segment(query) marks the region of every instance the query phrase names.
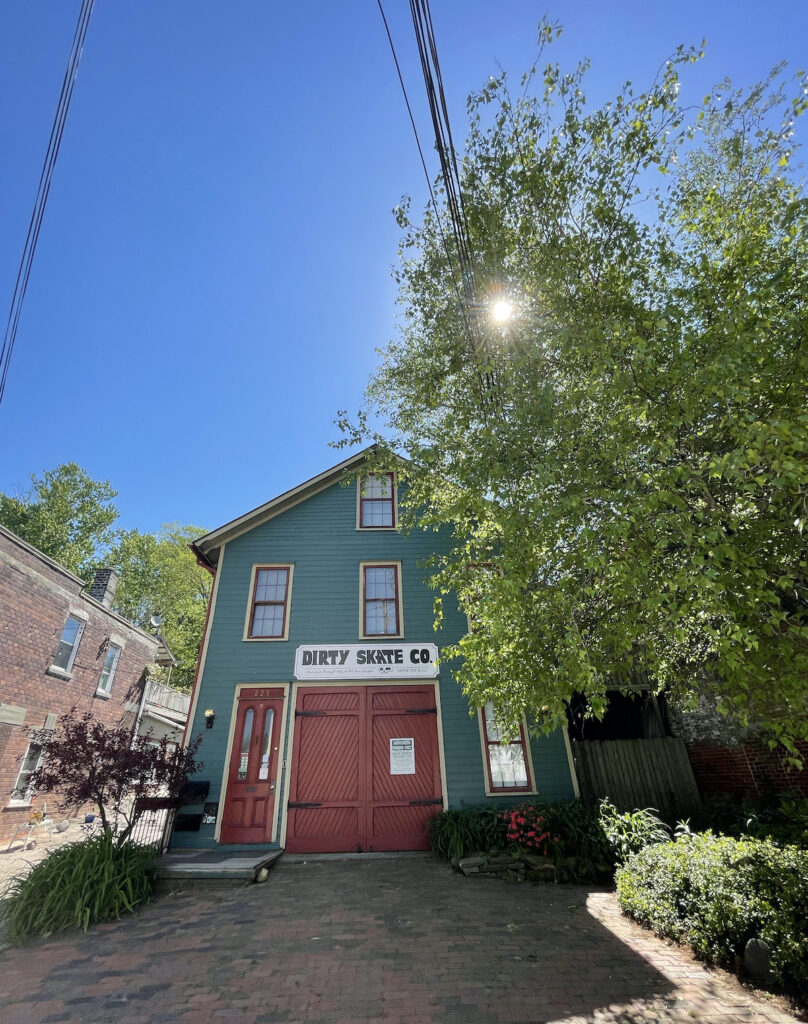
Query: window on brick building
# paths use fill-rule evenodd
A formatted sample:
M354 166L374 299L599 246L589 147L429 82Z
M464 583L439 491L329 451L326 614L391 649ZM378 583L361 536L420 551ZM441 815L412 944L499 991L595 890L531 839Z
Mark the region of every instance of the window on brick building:
M106 656L97 687L97 693L107 695L110 693L121 652L121 648L110 642L107 647Z
M29 804L33 792L30 780L33 773L40 765L42 758L42 743L32 741L28 746L11 798L11 804Z
M66 673L71 673L77 651L85 626L84 621L71 615L67 619L60 641L53 659L52 666Z

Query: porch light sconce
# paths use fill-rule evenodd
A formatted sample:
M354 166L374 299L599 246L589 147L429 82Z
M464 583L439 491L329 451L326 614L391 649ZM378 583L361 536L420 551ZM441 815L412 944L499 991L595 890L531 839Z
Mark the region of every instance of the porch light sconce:
M205 710L204 714L206 726L207 729L212 729L215 717L215 710L210 708Z

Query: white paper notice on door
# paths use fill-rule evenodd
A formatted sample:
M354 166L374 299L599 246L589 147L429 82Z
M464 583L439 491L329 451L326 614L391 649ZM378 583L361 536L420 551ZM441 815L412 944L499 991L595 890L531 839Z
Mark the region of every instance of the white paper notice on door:
M415 767L414 738L390 738L390 775L414 775L416 771Z

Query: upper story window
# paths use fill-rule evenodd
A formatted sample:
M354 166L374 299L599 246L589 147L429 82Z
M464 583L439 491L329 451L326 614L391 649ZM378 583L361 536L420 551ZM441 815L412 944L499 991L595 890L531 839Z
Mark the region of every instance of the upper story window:
M107 647L106 656L97 687L97 693L107 695L110 693L121 652L121 647L110 642Z
M533 792L533 786L530 775L529 760L524 721L520 721L518 734L509 743L502 740L502 731L496 719L494 703L489 701L480 711L481 723L481 732L487 775L487 793L492 794L526 792Z
M401 603L401 563L362 563L361 568L361 637L403 636L403 621Z
M396 494L395 475L391 472L377 475L373 474L360 478L358 482L358 528L363 529L396 529Z
M52 662L52 667L60 670L64 673L70 673L72 669L79 644L85 627L85 622L81 619L69 614L61 638Z
M248 618L245 639L278 640L288 639L290 597L291 593L293 565L260 565L254 567L251 603L248 612Z

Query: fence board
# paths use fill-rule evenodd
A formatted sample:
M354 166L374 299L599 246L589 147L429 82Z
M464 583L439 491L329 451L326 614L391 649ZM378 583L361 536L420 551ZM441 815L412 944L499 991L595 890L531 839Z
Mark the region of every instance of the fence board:
M600 741L574 741L573 749L582 799L590 802L608 796L619 810L626 811L644 807L654 807L669 821L692 814L701 801L684 742L680 739L667 737L651 739Z

